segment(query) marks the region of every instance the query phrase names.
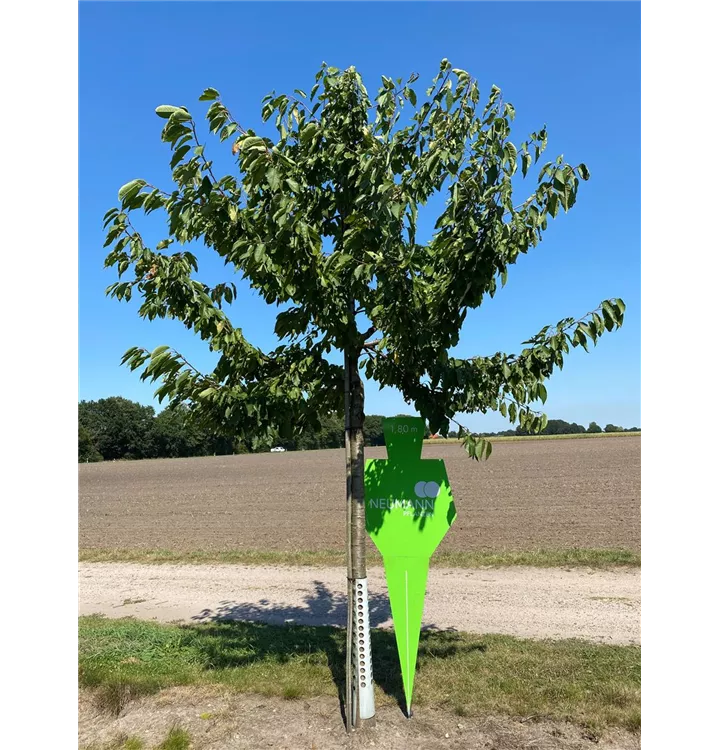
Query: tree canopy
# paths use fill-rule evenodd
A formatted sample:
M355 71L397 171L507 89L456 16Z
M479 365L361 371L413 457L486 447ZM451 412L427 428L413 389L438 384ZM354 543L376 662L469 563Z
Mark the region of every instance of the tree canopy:
M531 406L547 398L546 380L573 347L585 347L623 323L624 305L620 299L607 299L583 317L566 317L523 342L521 351L460 358L451 356L467 314L508 282L511 266L541 240L551 219L574 208L580 182L590 177L585 164L570 165L561 156L541 162L549 135L542 126L517 145L510 139L514 108L494 85L482 105L478 82L445 59L423 97L415 91L416 74L405 80L385 77L373 99L356 70L322 66L309 93L269 94L263 101L262 120L274 122L275 137L243 127L214 88L204 90L209 131L236 156L237 172L219 177L188 108L162 104L155 112L166 121L160 138L171 147L172 190L164 190L137 178L119 189L120 206L105 214L107 260L122 277L107 292L121 301L139 295L142 318L174 318L199 335L220 358L211 373L200 372L181 353L166 346L129 349L123 361L160 384L156 394L174 404L187 403L195 416L232 434L292 437L319 427L321 415L343 413L344 368L330 361L330 351L344 352L381 386L393 386L427 419L432 433L448 434L451 420L457 423L471 457L489 456L490 442L475 438L455 420L460 413L498 411L524 430L541 430L548 420ZM211 286L198 279L199 257L187 247L196 241L213 250L269 304L281 306L274 329L281 343L268 353L251 344L228 314L238 292L231 279ZM130 220L131 212L165 212L168 236L152 249ZM432 194L445 193L446 205L427 241L418 240L418 214ZM534 187L523 201L514 200L515 181L536 174ZM361 380L352 374L352 393Z

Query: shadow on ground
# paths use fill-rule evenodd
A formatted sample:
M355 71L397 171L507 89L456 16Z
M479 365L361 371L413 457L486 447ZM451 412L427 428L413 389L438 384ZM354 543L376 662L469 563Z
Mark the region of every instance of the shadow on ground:
M202 622L234 620L248 622L260 622L280 625L325 625L337 627L346 627L347 613L347 598L345 594L331 591L322 581L314 580L312 591L306 591L302 605L289 605L273 603L265 598L256 603L241 603L230 601L224 601L215 609L206 609L191 618L194 622ZM385 625L391 618L391 609L387 594L369 594L369 615L372 626Z
M307 593L301 606L275 604L265 600L255 603L222 602L218 608L205 610L192 618L201 628L193 629L193 646L200 649L213 668L233 668L269 659L282 662L305 658L328 664L343 714L344 709L345 661L345 631L339 628L346 625L347 595L332 592L321 581L314 581L314 589ZM400 668L394 632L375 628L372 632L374 682L406 712ZM431 624L424 626L420 638L417 671L424 657L445 658L468 649L484 649L483 645L462 643L456 630L439 630ZM387 594L377 594L369 597L370 623L386 623L392 615Z

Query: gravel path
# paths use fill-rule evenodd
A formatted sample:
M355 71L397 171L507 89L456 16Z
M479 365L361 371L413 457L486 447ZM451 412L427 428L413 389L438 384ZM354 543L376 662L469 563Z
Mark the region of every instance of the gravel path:
M122 563L79 563L79 614L101 613L110 617L130 616L161 621L207 621L218 617L286 624L344 625L346 608L346 581L344 568L272 567L232 565L149 565ZM640 644L640 570L545 569L512 567L492 569L430 569L423 619L424 626L480 633L497 633L532 638L577 638L616 644ZM372 568L368 572L371 595L370 618L372 626L385 627L391 625L391 615L382 568Z

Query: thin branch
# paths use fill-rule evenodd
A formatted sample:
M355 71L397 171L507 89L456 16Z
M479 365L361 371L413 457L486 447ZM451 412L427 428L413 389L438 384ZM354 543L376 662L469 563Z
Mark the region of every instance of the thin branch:
M227 113L229 121L237 126L237 128L243 135L247 135L247 131L242 127L238 120L231 115L231 113L225 104L224 104L221 99L218 101Z
M588 312L578 319L569 318L564 326L556 326L548 329L545 334L541 334L545 338L549 338L560 333L565 333L578 326L578 325L594 315L599 313L601 307L600 305ZM461 361L472 362L479 360L486 359L486 355L477 355ZM516 361L523 356L513 354L506 357L507 362ZM538 337L533 337L522 343L535 345L541 343L539 340L532 340Z
M521 211L530 206L533 201L537 198L536 192L534 192L523 202L516 208L511 212L507 212L503 215L514 215L521 212ZM571 172L575 174L578 170L578 166L571 168ZM538 163L534 162L534 167ZM533 141L528 142L533 144ZM566 166L571 166L567 164Z
M199 376L215 384L215 385L219 385L219 381L207 375L202 372L197 368L190 363L185 357L176 350L173 349L172 351L176 357L178 359L186 366L193 371Z
M146 181L145 186L151 188L149 189L154 190L163 195L169 197L171 196L171 193L165 191L147 182Z
M219 388L222 384L214 378L202 372L188 361L186 358L175 349L170 349L170 353L185 366L196 374L200 378L204 381L211 383ZM151 357L151 352L145 348L138 349ZM159 378L153 378L154 380Z
M207 168L208 172L211 177L213 182L218 186L218 182L212 170L210 163L205 156L203 149L201 156L204 164ZM203 145L199 141L194 120L190 121L192 131L197 147L202 147ZM219 192L223 195L224 199L228 197L221 187L218 187Z
M248 135L248 131L242 127L238 120L231 115L231 113L227 107L222 101L223 100L218 100L219 104L222 106L227 114L227 118L229 122L237 126L237 128L242 135ZM265 145L265 152L269 155L270 159L273 157L273 151Z
M317 123L321 122L312 114L312 111L305 102L291 95L285 95L289 99L295 102L303 107L309 114L310 119Z

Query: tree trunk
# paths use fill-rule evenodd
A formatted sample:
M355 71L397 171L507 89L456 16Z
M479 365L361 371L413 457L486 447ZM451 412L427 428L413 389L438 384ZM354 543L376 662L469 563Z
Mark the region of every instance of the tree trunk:
M347 648L345 706L346 721L348 731L374 722L374 697L367 582L366 573L366 544L364 490L364 391L359 372L357 353L345 352L345 430L347 505Z

